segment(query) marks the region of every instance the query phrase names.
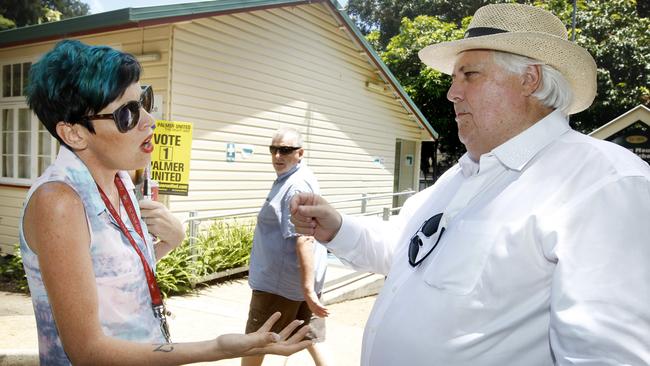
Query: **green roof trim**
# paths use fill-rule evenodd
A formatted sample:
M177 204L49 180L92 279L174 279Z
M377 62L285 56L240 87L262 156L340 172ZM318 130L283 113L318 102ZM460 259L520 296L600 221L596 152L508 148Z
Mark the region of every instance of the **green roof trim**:
M0 32L0 48L18 44L29 43L65 37L72 35L94 33L108 29L114 29L136 27L150 23L163 23L172 22L179 18L197 18L221 13L246 11L251 9L304 4L312 1L306 0L227 0L223 1L212 1L134 8L127 8L106 12L65 19L60 21L45 23L7 30Z
M432 137L437 139L438 135L389 69L346 13L341 5L335 0L220 0L200 2L135 8L125 8L112 11L65 19L60 21L40 24L2 31L0 33L0 49L16 45L46 41L118 29L139 27L185 20L233 12L250 11L256 9L306 4L323 2L331 6L363 47L375 64L387 78L389 82L406 102L407 106L419 119Z

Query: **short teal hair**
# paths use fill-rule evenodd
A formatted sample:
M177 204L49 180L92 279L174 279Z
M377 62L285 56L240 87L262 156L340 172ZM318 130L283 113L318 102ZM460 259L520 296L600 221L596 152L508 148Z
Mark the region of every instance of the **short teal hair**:
M75 40L63 40L31 67L26 93L28 105L32 109L49 132L60 142L65 145L56 132L56 124L61 121L73 124L83 124L90 132L95 133L91 122L83 117L96 114L116 99L120 98L128 87L140 79L141 66L134 56L106 46L90 46Z

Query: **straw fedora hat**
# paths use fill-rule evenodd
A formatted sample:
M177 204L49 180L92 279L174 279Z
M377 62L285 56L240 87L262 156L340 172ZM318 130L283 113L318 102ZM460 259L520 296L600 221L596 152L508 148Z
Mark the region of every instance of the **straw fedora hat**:
M572 115L589 107L595 98L596 90L596 64L591 55L584 49L568 40L566 27L557 17L545 10L533 6L517 4L494 4L482 7L477 10L465 34L464 39L436 44L428 46L419 51L419 57L427 65L446 74L452 73L456 56L461 52L474 49L486 49L502 51L525 56L538 60L558 70L567 80L573 92L573 100L567 111Z

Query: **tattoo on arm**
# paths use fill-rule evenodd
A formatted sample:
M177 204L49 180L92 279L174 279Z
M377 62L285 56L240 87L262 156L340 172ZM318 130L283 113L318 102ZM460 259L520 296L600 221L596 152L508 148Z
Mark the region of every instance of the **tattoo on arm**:
M174 348L173 344L160 344L156 349L155 347L154 352L167 352L165 353L171 352L175 349Z

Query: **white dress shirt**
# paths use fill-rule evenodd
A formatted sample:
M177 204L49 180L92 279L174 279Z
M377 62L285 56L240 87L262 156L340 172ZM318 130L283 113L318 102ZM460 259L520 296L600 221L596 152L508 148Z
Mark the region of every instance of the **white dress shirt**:
M650 167L638 157L618 145L588 137L572 130L563 116L556 110L523 132L474 162L466 154L432 186L409 199L398 216L388 223L374 218L357 218L345 216L339 233L327 246L343 261L360 270L389 274L365 328L361 364L365 366L472 365L650 365ZM410 240L428 217L444 212L440 225L445 230L436 249L416 268L409 266L407 253ZM437 239L440 230L424 240L418 258L422 257Z

